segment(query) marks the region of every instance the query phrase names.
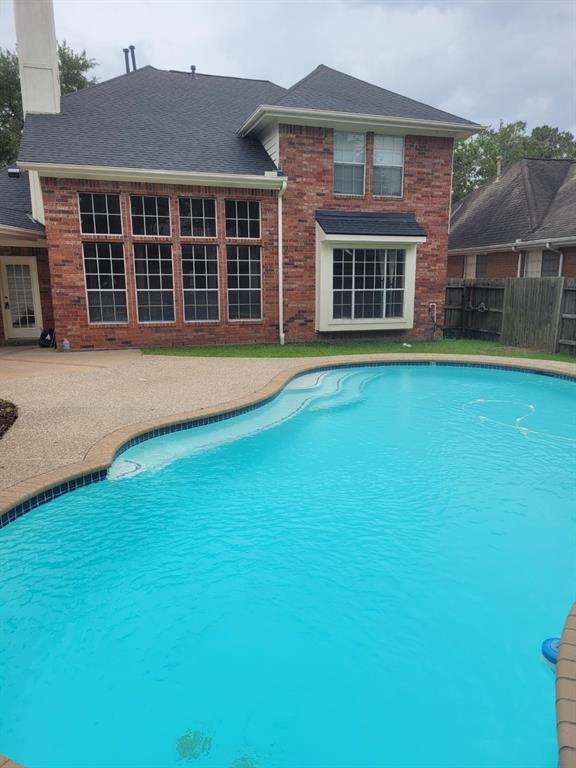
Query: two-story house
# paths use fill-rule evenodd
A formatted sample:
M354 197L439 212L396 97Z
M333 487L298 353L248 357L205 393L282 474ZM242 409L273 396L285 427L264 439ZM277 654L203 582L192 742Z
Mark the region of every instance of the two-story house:
M4 339L36 338L42 326L54 327L60 344L66 337L73 348L85 348L315 339L347 334L429 337L441 325L447 258L453 143L478 131L479 125L320 65L288 90L266 81L155 69L148 66L60 98L52 4L43 0L16 0L16 21L25 122L17 170L4 170L0 183L0 252Z

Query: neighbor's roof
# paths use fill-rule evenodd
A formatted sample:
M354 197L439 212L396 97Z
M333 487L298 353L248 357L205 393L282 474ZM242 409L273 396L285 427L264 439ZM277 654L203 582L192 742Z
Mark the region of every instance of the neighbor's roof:
M19 158L23 162L82 165L192 172L247 174L261 175L277 169L257 138L239 135L240 129L259 107L274 105L284 108L326 110L454 123L470 128L474 123L322 66L287 90L268 81L160 70L148 66L62 97L60 114L30 114L26 117Z
M309 74L290 88L273 103L277 106L333 111L415 119L430 121L457 123L469 126L475 126L470 121L393 92L333 69L321 64Z
M18 178L12 178L8 176L8 166L0 169L0 226L7 226L41 233L45 228L31 217L31 203L28 173L21 170Z
M325 210L316 210L316 220L326 234L407 236L414 237L426 237L426 231L419 225L414 212L400 213L360 212Z
M452 210L449 251L513 244L516 240L529 241L543 240L547 238L576 237L576 160L522 159L508 168L499 179L494 179L468 195Z
M257 138L240 138L237 129L258 105L278 98L285 89L267 81L158 70L148 66L62 97L60 113L55 115L29 114L26 118L18 161L153 169L179 171L248 174L262 174L276 168Z

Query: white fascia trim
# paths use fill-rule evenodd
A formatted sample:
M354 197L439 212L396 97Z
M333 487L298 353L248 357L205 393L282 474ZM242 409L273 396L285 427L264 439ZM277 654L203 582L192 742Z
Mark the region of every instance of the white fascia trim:
M35 171L42 177L90 179L114 181L136 181L150 183L177 184L199 186L228 187L262 189L280 189L286 177L274 175L263 175L208 173L122 167L40 163L20 161L17 166L29 171Z
M399 132L431 135L450 136L457 138L467 138L484 129L480 124L471 124L465 125L448 121L438 121L379 115L287 107L271 105L260 105L239 130L240 135L245 135L269 121L326 127L333 127L341 129L362 127L366 130L381 130L387 128L394 129Z
M47 242L44 234L39 232L37 235L32 231L26 229L4 225L0 225L0 246L9 245L36 247L42 247L46 246Z
M327 241L331 243L354 244L371 243L378 244L382 247L386 247L387 244L417 244L426 242L427 238L424 236L400 236L378 235L356 235L334 234L327 234L323 232L322 240Z
M576 245L576 236L571 237L555 238L549 238L537 240L517 240L513 242L503 244L486 246L480 246L465 248L448 248L448 255L455 255L471 253L486 253L504 250L527 250L533 247L545 246L547 243L561 245Z

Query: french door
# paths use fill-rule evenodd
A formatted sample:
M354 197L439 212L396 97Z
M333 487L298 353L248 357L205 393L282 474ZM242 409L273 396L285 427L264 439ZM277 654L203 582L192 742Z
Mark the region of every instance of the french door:
M0 277L4 331L7 340L30 339L37 339L42 329L42 318L36 258L27 256L11 256L4 258L0 258Z

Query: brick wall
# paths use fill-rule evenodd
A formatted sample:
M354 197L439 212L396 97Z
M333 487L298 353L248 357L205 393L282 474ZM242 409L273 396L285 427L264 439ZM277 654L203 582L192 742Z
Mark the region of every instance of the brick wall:
M278 337L277 265L277 192L271 191L59 179L42 179L55 317L55 327L59 344L66 337L74 348L116 348L136 346L173 345L273 341ZM174 281L175 323L138 324L134 273L133 246L136 242L167 242L166 238L132 236L129 193L170 196L171 236ZM82 240L111 242L119 241L124 243L129 323L125 324L88 324L83 263ZM212 322L184 322L181 271L181 245L185 242L214 243L218 244L220 309L221 320ZM262 320L227 321L226 244L261 244L262 272ZM123 235L81 235L78 205L79 191L120 193ZM180 238L178 196L216 197L217 238L196 239ZM234 240L225 238L224 199L242 199L261 200L261 238L257 240Z
M462 278L464 274L464 270L465 256L462 254L451 254L448 256L447 267L447 278Z
M15 246L0 246L0 258L14 256L31 256L36 257L43 324L44 329L52 327L54 322L48 258L48 251L44 248L17 247ZM0 341L4 341L6 338L3 325L3 313L0 311ZM4 295L0 298L4 301Z
M572 247L563 249L563 268L562 272L564 277L576 278L576 247Z
M513 251L506 251L504 252L495 252L488 254L487 277L494 278L517 277L518 263L518 253ZM569 277L576 277L576 247L563 249L564 256L563 263L562 276ZM448 258L448 277L463 277L464 273L464 255L460 254L450 254Z
M379 198L372 195L372 133L367 135L366 160L366 189L363 197L342 196L333 194L333 131L328 129L280 125L280 166L289 179L284 199L285 327L287 340L306 340L315 337L315 209L329 209L402 212L415 212L418 222L427 230L427 242L418 246L415 301L415 325L411 331L376 332L390 336L428 336L432 331L427 302L436 302L438 306L438 326L442 326L447 260L448 222L451 176L453 140L448 138L407 136L405 143L405 166L404 193L402 198Z

